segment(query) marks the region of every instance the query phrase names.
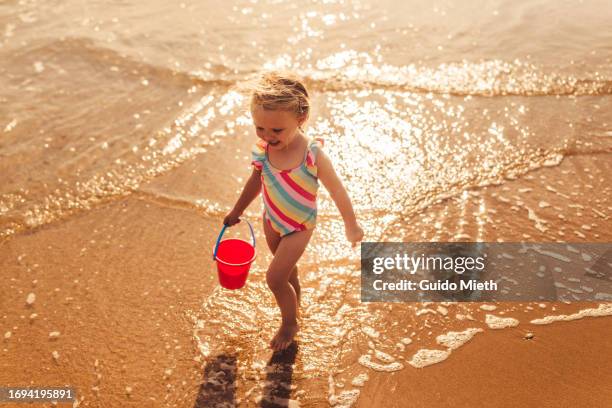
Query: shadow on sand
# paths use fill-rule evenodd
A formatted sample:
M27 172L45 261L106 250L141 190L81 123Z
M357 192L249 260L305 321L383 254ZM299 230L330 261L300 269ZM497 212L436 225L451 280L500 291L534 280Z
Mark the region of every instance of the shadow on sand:
M264 408L270 408L287 407L290 399L292 378L293 374L293 368L299 348L297 342L293 341L287 349L274 353L266 366L266 379L263 392L263 396L260 407Z
M206 366L204 374L204 381L201 385L194 407L195 408L222 407L236 407L236 381L237 361L234 355L221 354L213 358Z
M236 396L236 382L237 360L235 355L222 354L213 358L206 366L204 374L204 381L200 387L194 408L226 407L237 407ZM266 377L260 406L264 408L272 408L287 407L290 399L293 368L298 351L298 344L294 341L287 349L273 354L266 367Z

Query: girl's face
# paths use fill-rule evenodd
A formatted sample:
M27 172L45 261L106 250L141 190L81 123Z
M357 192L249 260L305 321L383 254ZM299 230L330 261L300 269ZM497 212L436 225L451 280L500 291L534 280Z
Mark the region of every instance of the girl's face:
M272 149L278 150L286 148L293 140L299 127L304 123L306 117L298 118L293 112L278 110L266 110L260 106L255 106L252 111L252 115L258 137L267 142Z

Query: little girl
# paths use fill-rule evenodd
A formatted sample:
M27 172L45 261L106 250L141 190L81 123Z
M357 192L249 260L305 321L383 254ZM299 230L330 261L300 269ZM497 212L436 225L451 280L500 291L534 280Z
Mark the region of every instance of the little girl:
M297 311L300 301L300 286L296 264L307 246L315 228L317 211L316 198L319 180L323 183L339 210L344 220L346 236L353 246L363 238L363 230L358 224L348 195L332 166L331 161L321 148L321 140L309 140L301 128L308 118L310 107L308 92L300 81L291 74L269 72L262 75L251 89L251 112L258 139L252 153L252 173L235 205L224 219L224 224L230 226L239 222L239 218L248 205L260 194L263 185L263 226L267 243L274 257L267 271L266 280L281 311L282 324L270 343L270 347L277 352L289 346L299 329L297 321Z

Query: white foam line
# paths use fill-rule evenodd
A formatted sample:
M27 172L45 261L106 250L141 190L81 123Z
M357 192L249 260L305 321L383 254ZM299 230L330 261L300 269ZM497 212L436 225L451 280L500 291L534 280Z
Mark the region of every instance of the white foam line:
M398 362L392 362L388 364L383 364L377 363L372 361L371 355L366 354L359 357L358 362L365 367L370 368L376 371L390 372L397 371L403 369L403 365Z
M592 308L580 310L579 312L569 315L564 315L548 316L538 319L531 320L531 324L541 325L550 324L554 322L561 321L571 321L581 319L585 317L595 317L608 316L612 315L612 303L599 304L598 308Z
M438 363L447 359L451 352L450 350L441 350L421 349L415 354L409 362L410 365L416 368L422 368L434 364Z
M456 332L452 331L445 334L440 335L436 337L436 342L441 345L453 350L457 349L462 346L474 337L478 333L483 332L483 330L479 328L469 328L461 332Z
M518 326L519 322L517 319L509 317L505 318L499 317L491 314L487 314L485 318L485 323L492 329L501 329L509 327L514 327Z
M568 263L572 262L570 261L572 260L560 254L553 252L540 249L538 247L534 247L533 249L540 254L548 256L564 262Z

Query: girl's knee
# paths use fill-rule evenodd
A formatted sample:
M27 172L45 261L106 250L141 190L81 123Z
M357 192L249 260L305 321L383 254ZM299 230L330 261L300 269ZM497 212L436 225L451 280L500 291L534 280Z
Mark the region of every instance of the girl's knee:
M266 275L266 283L270 290L275 291L281 289L288 284L288 279L281 274L277 273L273 270L269 269Z
M294 266L290 275L290 279L297 279L298 277L298 268L297 266L298 265Z

